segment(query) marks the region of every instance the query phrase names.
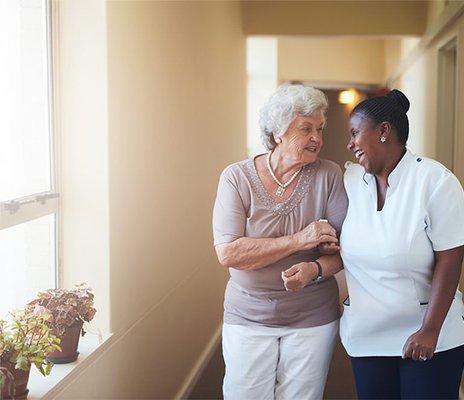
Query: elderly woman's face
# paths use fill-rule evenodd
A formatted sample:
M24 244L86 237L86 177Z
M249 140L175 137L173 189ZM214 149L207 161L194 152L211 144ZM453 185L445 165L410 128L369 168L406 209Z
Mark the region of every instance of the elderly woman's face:
M283 136L281 137L282 141L282 151L292 158L293 160L307 164L315 162L323 144L322 132L325 121L324 115L320 112L317 112L309 116L297 116L292 122Z

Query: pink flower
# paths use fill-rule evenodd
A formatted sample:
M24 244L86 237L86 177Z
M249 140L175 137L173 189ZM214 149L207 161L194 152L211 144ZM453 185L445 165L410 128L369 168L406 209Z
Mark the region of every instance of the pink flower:
M41 316L47 313L47 309L45 307L38 305L36 305L33 312L34 316Z

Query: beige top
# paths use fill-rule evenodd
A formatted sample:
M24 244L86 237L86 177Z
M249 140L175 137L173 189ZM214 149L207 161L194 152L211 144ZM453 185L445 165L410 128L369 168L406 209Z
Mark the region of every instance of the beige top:
M274 238L293 234L301 230L314 221L325 218L339 233L346 214L347 206L347 199L343 184L342 172L339 166L329 160L318 160L313 164L305 166L300 174L298 183L290 197L282 203L276 203L266 191L258 175L253 159L247 159L227 167L221 175L213 215L214 245L229 243L241 237L260 238ZM309 284L301 292L286 292L280 273L298 262L315 260L320 256L316 250L309 250L295 253L263 268L251 271L229 269L231 277L226 288L224 307L224 321L229 324L301 327L321 326L339 318L338 291L335 279L331 277L317 284Z

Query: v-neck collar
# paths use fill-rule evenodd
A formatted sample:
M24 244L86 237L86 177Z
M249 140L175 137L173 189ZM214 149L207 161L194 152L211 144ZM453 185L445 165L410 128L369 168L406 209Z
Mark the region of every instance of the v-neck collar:
M387 191L395 189L398 185L403 174L403 173L407 168L410 163L414 158L414 156L409 149L406 149L405 153L395 167L390 173L387 179L388 187ZM376 186L376 181L374 175L369 173L365 173L363 179L368 186L372 185Z
M265 206L273 212L283 215L289 214L301 201L308 191L311 181L321 162L319 158L312 164L305 165L300 173L297 183L290 196L282 202L276 202L266 189L259 176L255 163L255 159L258 155L249 159L248 159L245 165L248 176L254 190L258 197Z

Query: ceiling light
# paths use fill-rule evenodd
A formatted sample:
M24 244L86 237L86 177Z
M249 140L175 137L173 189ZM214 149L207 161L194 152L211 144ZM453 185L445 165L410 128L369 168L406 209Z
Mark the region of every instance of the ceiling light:
M356 96L356 92L352 89L348 90L340 91L338 99L339 103L344 104L350 104L354 103Z

